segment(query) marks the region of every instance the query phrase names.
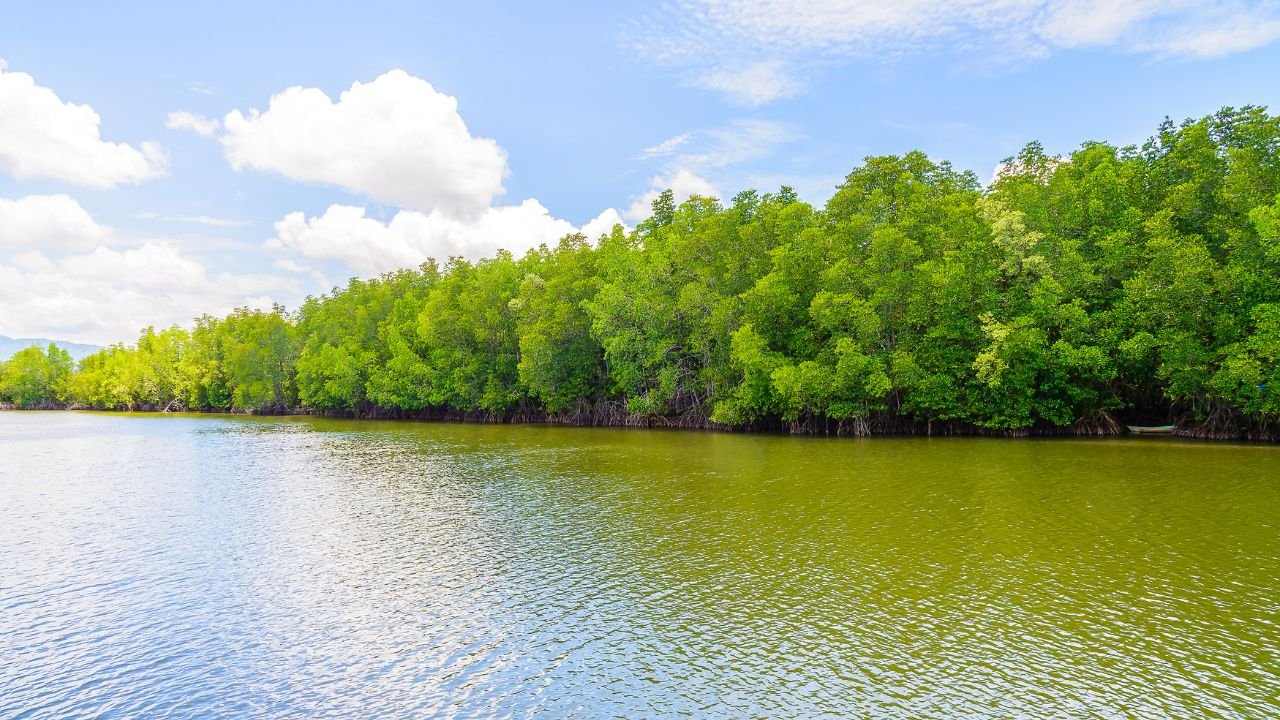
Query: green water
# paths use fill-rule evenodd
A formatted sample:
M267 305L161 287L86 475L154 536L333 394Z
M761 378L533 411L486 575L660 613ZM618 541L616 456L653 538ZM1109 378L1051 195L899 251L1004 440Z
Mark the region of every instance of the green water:
M363 716L530 717L1276 717L1280 704L1280 447L1181 442L1167 439L1029 440L926 438L829 439L686 432L180 416L0 412L0 642L0 716L339 717Z

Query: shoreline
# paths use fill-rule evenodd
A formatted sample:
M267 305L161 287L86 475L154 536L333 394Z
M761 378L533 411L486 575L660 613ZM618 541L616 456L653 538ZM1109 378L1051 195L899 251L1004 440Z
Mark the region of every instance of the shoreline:
M0 403L0 412L29 412L44 411L175 414L268 417L310 417L334 419L410 422L434 422L495 425L551 425L567 427L698 431L743 434L862 438L879 437L986 437L1018 440L1040 438L1102 439L1150 435L1129 431L1126 425L1108 417L1109 422L1067 426L1044 426L1011 430L994 429L948 421L918 421L893 418L891 424L882 423L883 418L855 424L813 418L803 423L789 423L777 420L734 426L711 422L701 418L605 414L590 416L535 412L487 413L440 410L406 412L377 409L361 411L294 408L279 410L240 411L211 409L169 409L151 406L122 409L60 406L56 405L22 408ZM1280 428L1256 427L1234 432L1213 431L1202 426L1178 426L1171 432L1156 435L1181 439L1220 442L1280 443Z

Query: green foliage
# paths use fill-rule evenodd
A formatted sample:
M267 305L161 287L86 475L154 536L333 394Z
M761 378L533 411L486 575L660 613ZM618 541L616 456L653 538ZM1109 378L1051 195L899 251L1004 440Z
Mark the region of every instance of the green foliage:
M419 278L419 273L404 270L367 281L352 279L345 289L334 289L330 295L306 299L298 314L296 332L301 341L301 349L296 364L298 399L305 406L324 409L359 409L368 404L371 377L381 358L380 328L393 311L398 298L404 295Z
M554 251L541 248L529 256L528 262L537 268L524 276L512 306L517 311L520 360L518 364L519 380L550 413L567 412L578 403L597 400L603 396L606 373L602 348L591 335L591 321L583 305L598 293L599 281L596 271L596 254L584 236L572 235L563 239Z
M432 405L494 413L507 411L524 396L525 392L518 379L518 338L516 329L517 303L513 304L524 276L523 267L509 253L501 252L495 257L472 264L457 258L450 261L444 274L427 296L417 318L417 334L423 345L427 382L431 389L429 398Z
M298 355L295 324L278 306L269 312L240 308L223 320L205 316L197 320L192 331L175 326L157 333L153 328L145 328L134 346L113 345L83 359L69 382L65 399L77 405L103 409L132 410L210 409L264 411L286 409L296 402L294 383Z
M432 261L421 266L419 271L402 271L396 274L397 281L392 293L395 297L389 312L379 325L375 344L377 359L369 370L369 379L366 386L368 401L379 407L398 410L419 411L432 406L431 369L426 360L427 347L417 332L419 311L440 278L439 267Z
M66 399L69 381L72 373L73 363L69 353L54 344L49 344L47 348L33 346L17 352L7 361L0 364L0 402L9 403L21 408L51 406Z
M294 385L295 364L299 355L296 338L295 325L289 321L282 307L277 306L270 312L241 308L236 310L220 324L220 335L222 342L223 362L233 406L237 408L260 410L274 410L287 408L297 400Z
M851 172L822 209L801 202L789 187L768 195L744 190L728 204L699 196L678 204L670 191L658 195L651 216L630 233L619 227L595 244L577 234L518 258L506 253L474 263L457 258L350 283L304 303L295 315L239 309L226 318L201 317L192 329L144 330L134 346L112 346L84 360L74 375L55 351L29 350L0 367L0 399L22 405L65 401L104 408L175 407L267 411L296 406L352 412L440 411L498 416L539 412L576 416L605 408L638 416L737 426L783 422L797 428L943 421L1004 431L1072 425L1111 412L1184 419L1229 418L1242 425L1280 422L1280 119L1248 106L1176 125L1166 121L1141 148L1088 142L1068 156L1050 156L1035 142L1010 159L990 186L920 152L870 158Z

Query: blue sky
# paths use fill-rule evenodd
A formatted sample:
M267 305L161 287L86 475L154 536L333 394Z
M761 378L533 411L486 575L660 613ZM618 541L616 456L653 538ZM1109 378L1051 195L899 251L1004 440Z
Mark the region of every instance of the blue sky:
M804 198L819 204L864 156L918 149L989 178L998 162L1032 139L1061 154L1090 139L1139 144L1162 119L1205 115L1223 105L1280 103L1280 7L1271 2L1095 2L1091 0L817 0L803 5L756 0L693 0L668 3L220 3L191 8L178 3L30 3L7 8L0 32L0 284L0 334L46 336L100 343L131 339L144 324L165 325L241 305L297 304L302 297L358 277L454 253L477 259L500 247L520 251L581 227L594 234L616 221L632 224L658 187L729 197L744 187L796 186Z

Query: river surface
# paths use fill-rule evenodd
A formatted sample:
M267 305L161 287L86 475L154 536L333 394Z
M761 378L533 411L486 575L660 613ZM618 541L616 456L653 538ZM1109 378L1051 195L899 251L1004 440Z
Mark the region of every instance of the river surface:
M1166 439L1032 440L925 438L830 439L689 432L224 417L0 412L0 718L796 717L979 718L991 717L1262 718L1280 716L1280 447L1180 442Z

